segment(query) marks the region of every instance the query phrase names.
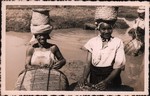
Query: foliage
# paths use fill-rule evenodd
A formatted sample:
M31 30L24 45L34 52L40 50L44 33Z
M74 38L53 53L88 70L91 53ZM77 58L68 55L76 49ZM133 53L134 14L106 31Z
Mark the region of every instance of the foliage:
M85 23L90 23L94 24L94 18L95 6L53 6L48 6L41 5L43 6L31 5L27 6L25 5L15 6L10 5L6 7L6 31L26 32L30 32L30 24L32 16L32 9L37 8L45 8L50 10L50 15L51 23L54 27L54 29L75 28L83 28ZM136 17L136 8L134 7L120 7L119 9L119 13L118 15L119 17L123 17L127 19L134 20ZM128 28L127 24L125 22L118 20L116 24L116 27L119 28Z

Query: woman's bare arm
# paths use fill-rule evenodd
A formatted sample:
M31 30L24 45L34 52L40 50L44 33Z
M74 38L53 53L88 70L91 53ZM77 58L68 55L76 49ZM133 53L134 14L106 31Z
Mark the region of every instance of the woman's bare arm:
M87 81L88 75L89 77L91 62L92 64L92 53L88 51L87 52L87 59L86 60L87 64L84 69L83 76L83 78L82 76L79 82L79 85L82 86L84 86Z
M57 46L58 45L54 45L52 48L52 50L54 54L58 60L58 62L55 62L57 63L53 65L54 70L55 69L59 69L62 68L65 64L66 63L66 59L65 59Z
M31 46L30 45L27 49L26 54L25 64L25 68L29 68L31 65L31 59L33 54L34 48Z

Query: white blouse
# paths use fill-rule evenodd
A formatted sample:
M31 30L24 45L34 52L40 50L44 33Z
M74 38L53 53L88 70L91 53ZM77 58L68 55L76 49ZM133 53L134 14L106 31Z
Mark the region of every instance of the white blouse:
M56 58L53 53L49 50L45 50L43 51L36 49L35 49L31 60L31 64L38 65L48 64L46 65L54 64L56 62Z
M135 21L135 25L134 23L133 28L137 29L135 28L139 27L142 29L145 29L145 20L140 18L137 18Z
M84 46L84 47L92 53L92 64L97 67L107 67L113 65L114 70L115 69L118 68L122 68L125 64L125 58L124 47L123 43L121 39L115 37L110 39L110 41L108 41L107 46L103 47L102 46L102 40L100 36L96 36L98 37L95 37L89 40Z

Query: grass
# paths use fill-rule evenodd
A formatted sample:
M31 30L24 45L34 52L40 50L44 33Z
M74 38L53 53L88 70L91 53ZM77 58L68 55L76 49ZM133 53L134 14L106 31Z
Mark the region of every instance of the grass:
M127 19L128 20L135 20L133 19L137 18L138 14L137 11L138 7L134 7L122 6L124 7L120 6L119 8L119 12L118 16L121 17L123 17Z
M25 5L15 6L10 5L5 8L7 8L6 13L6 31L26 32L30 32L30 23L32 16L32 9L37 8L45 8L50 10L50 13L51 23L54 27L54 29L74 28L83 28L85 23L90 23L94 24L94 17L95 7L93 6L46 6L42 5L42 6L33 5L27 6ZM122 7L122 5L119 9L119 13L118 15L119 17L123 17L129 20L134 20L136 17L137 19L136 10L138 8L134 7ZM116 27L119 28L128 28L128 26L124 21L118 20L116 23Z

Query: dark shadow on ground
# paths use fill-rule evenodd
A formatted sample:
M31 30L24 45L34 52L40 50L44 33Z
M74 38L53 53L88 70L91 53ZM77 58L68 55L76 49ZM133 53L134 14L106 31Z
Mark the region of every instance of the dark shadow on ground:
M73 82L75 83L70 84L68 90L71 91L75 90L75 89L77 86L78 82Z
M127 85L122 85L119 87L107 90L108 91L134 91L134 88ZM80 89L78 85L78 82L75 82L71 84L70 83L68 91L84 91ZM94 89L93 91L95 91ZM85 91L86 91L86 90L85 89ZM97 89L97 91L98 91L98 90Z

